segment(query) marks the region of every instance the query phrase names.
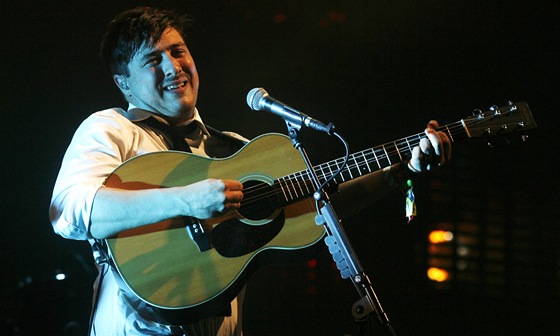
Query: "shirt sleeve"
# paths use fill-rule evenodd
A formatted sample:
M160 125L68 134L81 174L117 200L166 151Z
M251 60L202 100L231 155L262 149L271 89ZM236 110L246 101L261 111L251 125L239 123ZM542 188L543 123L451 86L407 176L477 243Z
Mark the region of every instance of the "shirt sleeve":
M127 159L134 156L135 140L137 136L137 128L127 119L114 110L106 110L93 114L83 121L76 131L62 161L61 168L54 187L49 212L50 219L55 232L63 237L78 240L90 239L89 228L92 206L96 192L102 187L105 180L117 167Z

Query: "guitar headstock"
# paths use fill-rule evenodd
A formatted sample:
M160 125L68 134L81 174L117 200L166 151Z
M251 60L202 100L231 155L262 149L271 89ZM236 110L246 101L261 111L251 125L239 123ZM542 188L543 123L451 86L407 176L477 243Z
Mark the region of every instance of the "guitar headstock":
M526 102L516 102L518 103L509 102L508 105L501 107L494 106L484 113L480 110L475 110L472 116L462 120L463 127L469 137L485 137L514 132L522 132L531 129L536 128L536 123L533 118L532 114Z

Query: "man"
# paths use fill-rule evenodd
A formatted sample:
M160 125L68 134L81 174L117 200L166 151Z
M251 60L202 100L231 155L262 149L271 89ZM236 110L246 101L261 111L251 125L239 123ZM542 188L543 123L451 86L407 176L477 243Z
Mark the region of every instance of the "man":
M243 197L243 186L239 181L224 179L208 179L187 185L167 188L154 188L138 190L126 190L105 186L105 179L126 160L147 153L185 146L195 154L213 157L223 157L233 154L246 140L236 135L225 135L205 126L196 108L199 80L195 64L184 39L185 19L172 12L144 7L140 7L119 14L109 25L101 46L102 55L112 74L115 83L129 103L127 111L117 108L95 112L79 126L67 150L54 188L50 211L50 216L55 232L66 238L90 241L95 253L99 253L97 241L114 236L123 231L181 216L208 219L240 208ZM242 334L240 311L242 294L220 313L195 322L170 325L162 321L152 309L127 289L115 268L108 263L98 265L100 273L95 285L95 298L90 327L90 335L238 335ZM403 183L410 171L420 172L428 169L421 158L422 153L432 155L431 165L443 165L450 157L450 142L446 135L435 131L436 122L431 122L426 130L426 137L412 152L412 157L408 163L394 165L391 170L370 174L341 185L332 201L359 210ZM178 142L173 142L172 127L190 125L189 130Z

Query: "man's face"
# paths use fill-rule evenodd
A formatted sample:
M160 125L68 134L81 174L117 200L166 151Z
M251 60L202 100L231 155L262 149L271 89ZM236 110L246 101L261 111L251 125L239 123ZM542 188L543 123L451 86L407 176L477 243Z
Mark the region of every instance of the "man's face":
M128 64L129 76L119 75L114 76L115 82L130 103L138 107L162 116L172 124L177 124L192 118L196 104L199 84L199 79L194 61L181 35L174 28L169 28L162 34L161 38L154 46L150 47L145 45L141 47Z

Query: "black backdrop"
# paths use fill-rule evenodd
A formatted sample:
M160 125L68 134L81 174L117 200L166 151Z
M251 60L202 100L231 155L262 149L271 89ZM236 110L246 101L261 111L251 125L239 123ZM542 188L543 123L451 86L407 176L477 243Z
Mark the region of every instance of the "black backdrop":
M2 176L1 249L2 267L2 331L8 334L43 329L42 334L61 334L61 326L74 319L83 330L89 309L91 282L94 275L87 243L68 241L54 235L48 220L48 202L62 155L77 125L90 113L111 106L123 106L123 102L96 55L105 24L120 10L143 4L173 8L191 14L195 19L187 41L202 79L198 106L208 124L252 137L265 132L286 132L282 121L274 116L249 110L244 98L252 87L263 87L273 96L321 120L334 122L354 151L419 132L431 117L445 124L465 117L474 109L526 99L538 124L528 143L499 146L497 151L477 153L480 147L457 147L477 158L472 182L483 191L495 188L520 195L502 211L529 205L535 225L531 234L546 238L537 253L547 260L536 262L540 274L528 301L496 300L479 293L474 296L459 289L441 292L424 279L421 257L429 211L412 224L404 224L401 196L398 191L364 213L347 219L349 234L399 335L531 334L536 331L547 334L557 330L559 268L558 245L560 238L556 208L558 142L552 133L557 120L559 61L557 47L559 5L550 1L270 1L25 1L2 1L0 7L1 46ZM311 270L304 265L265 268L250 281L245 319L247 335L339 335L356 332L349 308L357 298L351 285L339 277L326 252L318 257L318 267ZM306 142L311 158L318 162L343 155L339 143L322 135L307 134ZM55 282L51 279L58 269L69 273L70 281ZM454 175L454 163L446 167L446 174Z

